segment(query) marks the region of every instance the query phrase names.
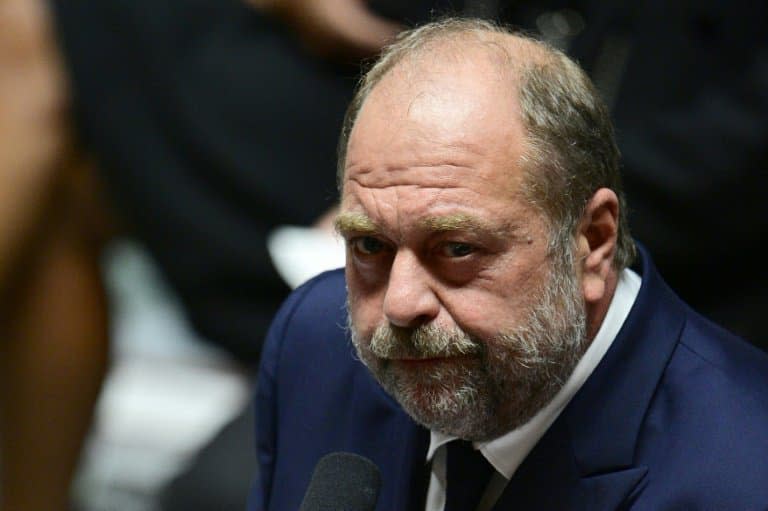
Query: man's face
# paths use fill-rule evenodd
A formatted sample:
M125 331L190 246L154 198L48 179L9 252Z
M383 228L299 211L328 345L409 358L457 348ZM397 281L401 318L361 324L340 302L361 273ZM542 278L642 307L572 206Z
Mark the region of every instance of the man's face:
M431 65L417 70L405 64L389 73L367 98L349 140L341 209L338 226L348 245L346 272L353 339L360 356L380 382L416 420L431 428L465 438L482 439L499 435L529 419L562 386L583 350L584 310L578 278L572 264L558 264L548 256L548 230L544 217L522 198L520 160L525 146L518 105L508 79L501 77L481 58L452 63L452 69Z

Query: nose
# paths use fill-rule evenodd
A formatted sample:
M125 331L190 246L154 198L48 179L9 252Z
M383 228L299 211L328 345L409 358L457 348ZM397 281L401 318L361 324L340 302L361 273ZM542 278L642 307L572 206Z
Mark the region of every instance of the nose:
M432 277L416 256L411 252L400 250L396 254L392 263L383 306L385 316L391 324L402 327L411 328L430 322L438 315L440 308L440 302L432 288Z

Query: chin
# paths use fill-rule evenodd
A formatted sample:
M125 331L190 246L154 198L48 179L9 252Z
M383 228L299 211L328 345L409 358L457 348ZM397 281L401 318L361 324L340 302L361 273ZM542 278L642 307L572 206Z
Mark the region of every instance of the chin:
M498 429L496 408L484 388L483 382L478 380L478 371L473 369L473 364L463 363L446 363L422 364L410 364L390 363L377 377L383 387L403 408L415 421L431 430L467 439L478 440L486 438Z
M415 421L431 430L473 441L485 440L494 437L501 428L496 423L494 409L485 401L476 401L467 406L445 409L445 404L452 406L456 400L456 396L437 396L433 395L428 397L422 402L412 401L408 403L401 403L406 411Z

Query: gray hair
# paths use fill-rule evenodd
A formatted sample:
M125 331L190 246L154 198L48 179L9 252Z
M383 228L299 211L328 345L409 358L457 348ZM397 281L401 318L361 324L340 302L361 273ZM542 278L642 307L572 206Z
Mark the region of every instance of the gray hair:
M550 225L550 253L557 254L573 242L573 237L588 201L599 188L605 187L614 191L619 199L618 240L613 265L619 269L629 266L635 258L636 250L629 231L619 166L620 157L608 111L586 74L564 54L542 42L487 21L472 19L446 18L401 33L362 78L345 116L338 147L338 187L342 189L348 140L364 101L381 79L399 63L416 56L435 44L472 38L505 50L505 45L499 43L499 36L509 36L532 53L523 62L506 50L507 63L520 81L517 91L523 125L527 133L526 146L521 162L525 171L522 193L530 203L544 213Z

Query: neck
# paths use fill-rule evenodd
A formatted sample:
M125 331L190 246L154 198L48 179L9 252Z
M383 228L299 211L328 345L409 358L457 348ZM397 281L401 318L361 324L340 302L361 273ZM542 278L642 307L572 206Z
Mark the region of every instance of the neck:
M619 271L611 267L610 273L606 276L605 283L605 291L601 299L597 302L587 303L586 307L587 319L587 338L590 344L599 330L603 322L615 293L618 282Z

